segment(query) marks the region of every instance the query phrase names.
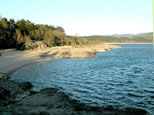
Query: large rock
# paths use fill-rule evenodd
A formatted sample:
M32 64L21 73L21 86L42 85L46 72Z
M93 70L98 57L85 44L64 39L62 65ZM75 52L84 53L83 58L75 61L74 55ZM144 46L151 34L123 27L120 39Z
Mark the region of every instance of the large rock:
M17 50L25 50L38 49L47 48L47 45L45 44L41 41L33 41L29 43L25 42L24 43L18 44Z
M28 82L16 82L17 86L23 90L26 91L32 88L32 84Z
M133 109L129 108L121 110L119 108L115 108L111 106L103 107L91 107L85 104L83 104L76 100L73 100L70 98L64 93L59 92L59 90L57 89L52 88L48 88L43 90L33 95L29 96L14 104L12 104L8 107L3 108L2 112L1 113L2 115L6 112L11 115L23 115L21 114L28 115L146 115L146 111L145 110L137 109Z
M0 79L0 105L4 105L8 104L13 103L20 100L21 99L29 95L30 95L30 92L29 91L32 86L31 84L26 82L27 83L18 83L8 80L4 79Z
M30 83L26 82L20 83L8 80L2 79L0 79L0 115L146 115L147 112L145 110L133 108L127 108L123 109L115 108L111 106L103 107L92 107L76 100L72 100L67 94L61 92L60 93L58 89L52 88L48 88L44 89L39 92L30 91L30 90L32 86Z

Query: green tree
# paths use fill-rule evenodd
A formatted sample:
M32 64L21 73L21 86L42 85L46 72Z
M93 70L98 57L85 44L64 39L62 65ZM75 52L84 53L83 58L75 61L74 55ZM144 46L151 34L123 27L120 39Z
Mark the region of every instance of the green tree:
M22 20L18 20L16 24L17 24L17 28L22 31L25 31L26 29L26 22L23 18Z
M60 32L65 33L65 31L61 26L57 26L56 29L57 30L62 31Z
M0 23L4 29L8 29L9 25L9 24L6 18L2 18L0 22Z
M26 22L26 30L30 32L31 31L35 28L34 24L32 23L28 20Z

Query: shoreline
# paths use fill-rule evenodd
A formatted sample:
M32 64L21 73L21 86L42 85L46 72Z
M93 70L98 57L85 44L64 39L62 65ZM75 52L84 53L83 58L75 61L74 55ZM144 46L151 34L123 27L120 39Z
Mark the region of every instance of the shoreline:
M84 46L74 46L76 47L68 46L63 46L50 48L38 49L23 51L16 50L14 49L10 49L0 50L0 51L2 54L0 57L0 62L2 63L0 66L0 78L2 78L9 79L9 78L12 74L12 73L21 68L28 65L35 63L52 60L56 59L67 58L93 58L96 54L97 53L101 53L114 49L119 48L123 48L120 46L109 45L103 44L95 44L94 46L90 45Z
M31 83L21 83L9 80L9 79L13 73L14 72L23 67L36 63L52 60L64 58L91 58L95 56L97 52L105 52L109 50L117 48L121 48L120 46L104 45L103 48L99 45L82 47L82 51L81 52L81 47L74 47L74 49L71 47L58 47L47 49L43 49L43 51L38 51L40 52L34 51L24 51L18 52L13 50L13 54L14 52L21 53L20 57L24 53L26 53L26 55L30 55L28 54L35 56L33 58L30 56L28 61L24 57L25 61L26 62L20 65L19 63L22 63L22 60L16 60L20 62L15 62L12 64L19 64L18 67L14 65L14 69L10 70L12 68L7 69L9 70L5 75L3 80L0 77L0 97L1 95L3 101L0 100L0 114L7 114L11 115L16 114L27 114L25 115L33 114L37 114L50 115L55 114L59 115L63 114L72 115L72 114L85 115L90 114L90 115L94 114L101 115L114 115L116 114L121 115L125 114L126 115L146 115L147 113L145 110L136 108L125 108L121 109L116 107L114 107L111 105L100 107L92 107L88 105L72 99L66 94L58 91L60 90L56 88L46 88L38 92L35 92L31 90L32 86ZM33 52L33 53L37 52L38 53L34 55L30 53ZM2 53L3 57L8 56L6 55ZM61 52L57 52L57 51L62 50ZM12 52L7 52L11 54L12 54ZM0 62L1 60L2 56L0 57ZM10 56L9 60L12 57Z
M35 92L31 90L32 86L29 82L21 82L21 83L13 81L2 79L0 79L0 89L1 93L0 94L1 98L0 103L0 114L3 115L53 115L101 115L149 115L146 110L138 108L128 107L123 108L117 107L111 105L101 106L91 106L87 104L83 103L82 103L78 100L73 99L69 97L66 93L62 92L60 92L58 88L47 88L43 89L38 92Z
M117 44L154 44L152 43L104 43L107 44L111 45L114 44L112 45Z

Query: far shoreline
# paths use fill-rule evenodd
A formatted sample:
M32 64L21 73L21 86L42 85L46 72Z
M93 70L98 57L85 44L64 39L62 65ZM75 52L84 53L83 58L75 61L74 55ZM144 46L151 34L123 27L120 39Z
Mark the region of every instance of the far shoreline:
M154 44L152 43L104 43L107 44L111 45L114 44Z

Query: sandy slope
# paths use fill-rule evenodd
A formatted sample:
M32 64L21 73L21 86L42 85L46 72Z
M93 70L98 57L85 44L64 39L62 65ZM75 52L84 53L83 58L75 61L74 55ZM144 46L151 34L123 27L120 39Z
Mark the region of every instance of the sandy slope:
M13 49L1 50L0 51L2 55L0 57L0 77L5 76L3 75L13 70L28 64L36 62L49 60L53 59L64 58L72 58L89 57L94 57L97 51L98 52L104 52L108 50L110 50L116 48L122 48L119 46L108 45L102 44L96 44L98 45L94 45L78 46L73 47L71 46L67 46L55 47L42 49L38 49L25 51L21 51Z

